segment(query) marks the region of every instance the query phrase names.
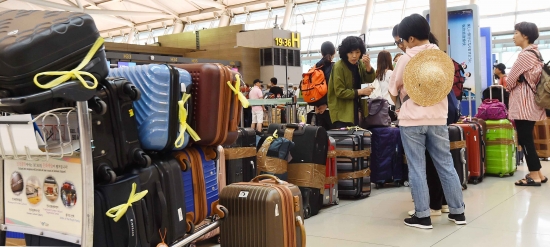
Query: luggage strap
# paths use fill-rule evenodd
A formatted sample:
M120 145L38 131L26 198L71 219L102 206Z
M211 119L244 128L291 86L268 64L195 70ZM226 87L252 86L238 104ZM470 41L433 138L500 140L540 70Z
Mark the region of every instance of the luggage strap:
M96 88L98 84L98 80L91 73L84 71L79 71L82 69L90 62L98 50L103 46L104 40L102 37L99 37L91 48L88 53L82 61L77 67L70 71L56 71L42 72L35 75L34 80L34 84L38 87L42 89L49 89L59 85L71 79L78 79L82 83L84 87L91 90ZM38 82L37 78L41 76L57 76L61 76L43 85ZM82 75L92 78L94 83L93 86L89 86L83 78Z
M252 157L256 156L256 147L237 147L235 148L224 148L225 158L225 160L234 160L239 159Z
M184 105L186 101L190 98L191 95L189 94L184 93L181 100L179 102L178 100L179 111L178 116L180 124L179 133L174 145L176 149L177 148L181 148L183 145L185 140L185 136L184 134L186 130L194 141L198 141L201 140L201 139L195 131L188 125L187 120L188 114L187 110Z
M450 142L450 150L465 148L466 148L466 141L462 140L464 141L458 141Z
M237 95L239 100L243 106L243 108L248 108L250 104L249 103L248 99L244 96L240 90L241 83L240 78L239 74L235 75L236 79L235 86L231 85L231 83L229 80L227 83L230 88L234 93L236 95Z
M338 181L338 177L336 176L332 176L328 177L325 177L325 184L333 185L337 183Z
M348 150L336 150L328 151L327 156L327 158L343 157L354 158L365 158L370 156L371 152L370 148L365 150L360 150L356 151Z
M266 172L276 174L283 174L287 172L288 161L277 158L267 156L267 152L270 146L274 139L279 138L275 130L275 133L267 138L266 139L258 151L256 155L257 159L257 172L258 176L261 172Z
M499 138L495 140L488 140L486 144L487 146L500 145L510 145L515 144L514 140L507 139L501 138Z
M114 207L110 209L106 212L106 216L113 218L114 222L117 222L124 216L127 211L128 207L131 207L133 203L138 201L142 199L148 192L148 190L145 190L136 194L136 187L137 187L136 183L132 183L132 189L127 203Z
M300 187L307 187L319 189L323 189L325 184L326 174L326 166L324 165L312 163L289 163L288 166L288 182L296 185Z
M367 169L359 170L360 171L342 173L338 174L338 180L345 180L356 179L370 176L371 172L370 168L365 168Z

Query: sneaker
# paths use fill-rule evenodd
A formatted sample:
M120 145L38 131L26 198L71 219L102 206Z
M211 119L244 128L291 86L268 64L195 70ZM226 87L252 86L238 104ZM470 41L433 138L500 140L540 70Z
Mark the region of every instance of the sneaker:
M433 216L441 216L442 214L442 210L436 210L430 209L430 215ZM408 213L411 217L412 216L416 213L415 210L410 210L412 211L408 211Z
M444 213L450 213L449 206L447 205L442 205L442 207L441 212Z
M422 229L433 229L433 227L431 223L431 219L430 217L420 218L416 217L416 215L412 215L412 217L404 220L404 224L408 226L414 227Z
M460 214L449 214L448 217L449 221L452 221L456 223L454 224L461 225L465 225L467 224L466 219L464 213Z

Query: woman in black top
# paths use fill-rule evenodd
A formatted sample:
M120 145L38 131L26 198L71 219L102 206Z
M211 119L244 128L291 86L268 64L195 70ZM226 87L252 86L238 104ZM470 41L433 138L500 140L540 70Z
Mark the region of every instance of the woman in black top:
M327 41L322 44L321 48L321 52L323 57L315 66L323 71L327 88L329 82L330 76L334 62L332 62L336 52L335 47L332 42ZM321 126L328 130L332 128L332 123L329 112L325 110L327 110L327 94L319 100L310 104L311 105L315 106L316 125Z

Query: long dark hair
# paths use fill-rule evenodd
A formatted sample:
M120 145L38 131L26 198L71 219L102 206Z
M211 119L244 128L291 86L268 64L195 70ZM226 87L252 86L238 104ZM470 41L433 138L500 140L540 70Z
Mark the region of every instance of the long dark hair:
M432 32L430 32L428 36L428 39L431 44L434 44L438 46L440 45L438 44L439 42L438 40Z
M376 77L379 81L383 81L385 76L386 69L393 70L392 58L390 53L387 51L383 50L378 54L377 63Z

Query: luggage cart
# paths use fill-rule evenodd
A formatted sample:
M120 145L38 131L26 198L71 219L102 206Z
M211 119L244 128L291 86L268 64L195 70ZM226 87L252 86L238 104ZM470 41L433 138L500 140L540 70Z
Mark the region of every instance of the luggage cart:
M43 113L31 120L19 121L4 120L0 119L0 128L6 128L8 141L6 143L6 131L0 131L0 175L4 177L5 167L5 161L12 160L41 162L56 158L73 157L79 157L81 168L81 191L78 197L78 204L82 209L81 228L80 236L75 236L60 232L37 227L7 224L5 212L6 208L5 200L6 194L6 188L4 183L1 184L0 195L0 246L4 246L6 241L6 232L10 231L52 238L87 247L93 247L94 211L93 159L92 154L93 140L91 130L91 120L88 102L95 94L95 90L87 90L77 81L69 81L38 94L29 96L0 99L0 111L3 116L33 111L32 106L43 102L49 106L54 106L56 100L62 99L68 102L76 102L76 107L69 107L57 108ZM59 145L52 147L45 141L41 154L31 153L28 146L18 147L16 139L18 135L17 131L13 131L14 126L32 125L36 127L42 120L42 129L45 126L43 122L45 117L54 117L57 122L57 133L60 139ZM228 214L227 209L222 207L223 217L213 216L211 223L194 230L193 234L188 235L172 244L170 246L179 247L187 246L198 238L220 226L222 219ZM77 132L71 133L70 118L76 114ZM68 141L62 137L62 130L68 132ZM73 139L70 134L78 134L78 141ZM59 152L51 153L51 148L57 148ZM75 151L73 145L77 141L79 146ZM62 123L67 124L62 128Z

